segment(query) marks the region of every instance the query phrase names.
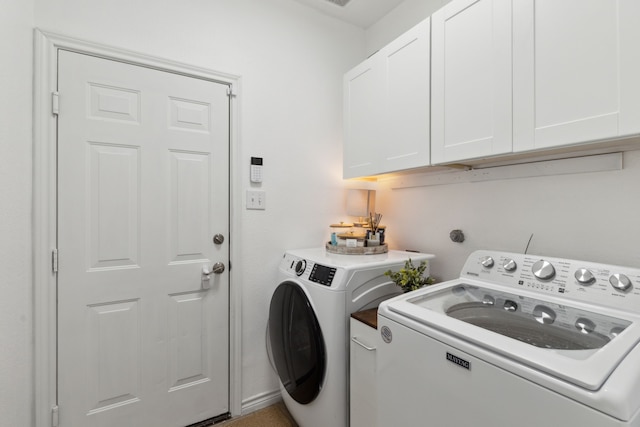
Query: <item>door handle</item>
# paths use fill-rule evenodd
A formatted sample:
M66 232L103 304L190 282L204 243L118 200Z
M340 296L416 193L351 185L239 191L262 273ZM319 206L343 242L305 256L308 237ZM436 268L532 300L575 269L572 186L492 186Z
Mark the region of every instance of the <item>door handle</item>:
M206 278L204 279L208 279L211 274L222 274L225 270L225 266L224 264L220 262L216 262L212 267L210 271L207 266L203 266L202 271L202 275Z
M362 347L368 351L375 351L376 349L375 347L371 347L366 345L360 341L354 336L351 339L354 343Z

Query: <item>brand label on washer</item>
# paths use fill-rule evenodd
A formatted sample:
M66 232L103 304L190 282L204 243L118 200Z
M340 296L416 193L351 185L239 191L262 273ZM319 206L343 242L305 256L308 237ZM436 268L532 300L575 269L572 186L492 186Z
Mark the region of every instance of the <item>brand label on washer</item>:
M458 357L448 352L446 354L446 359L451 362L468 370L470 370L470 362L461 358Z
M385 343L390 343L392 340L392 333L389 327L385 326L384 325L381 329L381 334L382 338Z

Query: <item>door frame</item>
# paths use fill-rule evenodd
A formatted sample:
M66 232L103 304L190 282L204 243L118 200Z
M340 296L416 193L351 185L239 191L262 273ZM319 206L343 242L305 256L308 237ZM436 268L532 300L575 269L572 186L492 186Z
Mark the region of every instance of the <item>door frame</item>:
M158 70L222 83L230 86L229 161L229 210L229 263L236 267L229 271L229 406L232 416L241 414L242 397L241 356L241 288L232 284L242 283L240 253L239 248L231 243L240 241L239 214L242 208L242 197L234 197L239 191L241 182L239 162L240 146L239 122L241 77L130 51L34 29L33 138L33 208L32 215L33 237L34 323L34 369L35 427L50 427L57 424L57 275L53 272L54 254L57 242L57 118L53 112L55 105L53 94L57 90L58 70L58 50L62 49Z

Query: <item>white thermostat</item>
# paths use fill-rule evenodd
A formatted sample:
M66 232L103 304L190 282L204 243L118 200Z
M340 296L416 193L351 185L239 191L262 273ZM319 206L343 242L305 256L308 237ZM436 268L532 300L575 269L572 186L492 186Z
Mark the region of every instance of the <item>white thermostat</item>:
M261 183L263 179L263 157L251 157L250 176L250 181L254 183Z

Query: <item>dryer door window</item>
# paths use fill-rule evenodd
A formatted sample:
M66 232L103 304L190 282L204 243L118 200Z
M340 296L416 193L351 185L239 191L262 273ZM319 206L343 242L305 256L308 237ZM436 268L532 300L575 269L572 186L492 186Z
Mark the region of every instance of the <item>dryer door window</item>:
M275 291L270 304L269 323L270 343L277 372L283 385L291 397L300 404L306 404L312 402L318 395L322 386L326 366L324 341L318 320L306 295L298 284L287 281L279 285Z

